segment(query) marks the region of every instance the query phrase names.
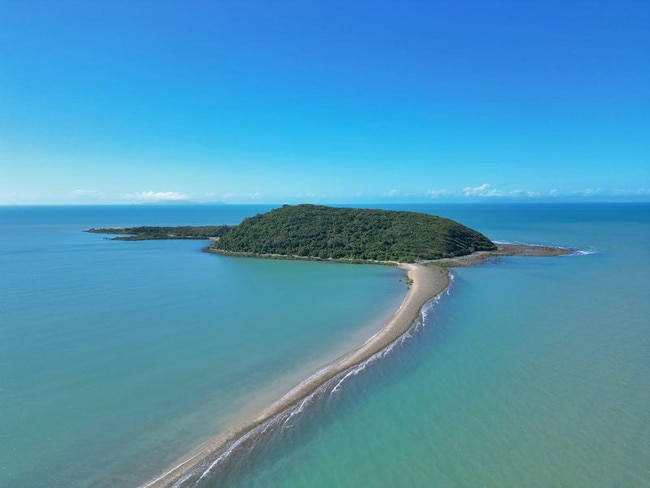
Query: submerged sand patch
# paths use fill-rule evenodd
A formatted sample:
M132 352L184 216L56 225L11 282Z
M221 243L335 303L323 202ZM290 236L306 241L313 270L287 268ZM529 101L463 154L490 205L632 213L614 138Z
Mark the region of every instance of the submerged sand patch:
M362 345L329 364L291 390L281 398L249 421L203 445L192 454L153 480L143 485L143 488L180 487L195 483L214 466L231 453L239 444L254 435L277 417L293 415L292 409L301 410L303 405L317 390L330 381L346 373L374 356L394 343L407 332L416 321L424 304L445 290L449 284L449 275L447 271L435 265L419 264L400 264L399 267L407 272L410 284L409 289L402 303L383 328L371 337Z
M498 243L496 251L480 251L467 255L436 260L436 262L444 266L451 267L463 267L481 264L489 260L512 256L547 257L560 256L574 254L575 250L570 248L525 244Z

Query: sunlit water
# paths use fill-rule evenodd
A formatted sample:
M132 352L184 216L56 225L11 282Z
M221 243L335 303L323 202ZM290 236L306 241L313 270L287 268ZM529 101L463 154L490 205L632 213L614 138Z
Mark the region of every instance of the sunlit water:
M372 332L399 304L406 290L399 271L387 267L225 258L200 253L201 242L162 241L123 243L80 232L83 228L102 225L235 223L266 208L237 207L114 208L1 209L0 346L0 486L134 486L146 480L237 419L262 407L288 386ZM279 432L246 455L237 457L202 482L203 487L284 487L649 486L647 455L650 450L650 378L649 205L447 206L402 206L452 218L478 229L494 240L573 246L584 254L557 258L506 258L474 268L455 269L452 289L428 310L426 319L408 340L308 406Z

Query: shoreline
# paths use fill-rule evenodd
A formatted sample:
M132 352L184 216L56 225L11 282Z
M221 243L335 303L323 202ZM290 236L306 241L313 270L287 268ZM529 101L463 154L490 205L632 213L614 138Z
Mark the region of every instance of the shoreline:
M359 261L364 264L375 264L396 266L407 273L406 279L409 289L400 306L387 321L383 327L362 344L322 367L316 372L285 393L276 401L246 421L216 436L199 446L184 458L180 458L175 465L138 488L181 488L194 485L242 447L247 447L259 436L271 431L302 411L306 404L323 389L333 385L332 391L336 391L341 383L358 369L362 369L370 361L387 350L409 331L416 322L424 305L447 289L451 280L448 268L479 265L489 261L509 256L549 257L573 254L575 250L567 248L522 244L499 243L497 250L476 252L469 255L415 263L376 262ZM266 259L287 259L286 256L244 254L216 252L207 246L204 252L241 257L250 257ZM356 261L315 259L294 256L290 258L297 259L349 263Z
M407 272L409 288L403 302L381 329L360 346L330 363L286 393L278 400L249 421L230 431L222 434L200 447L173 467L141 486L143 488L183 487L185 483L195 483L208 473L243 443L270 428L276 420L285 420L301 411L305 404L325 385L342 377L334 388L335 390L350 372L383 351L401 338L415 323L423 306L430 300L439 295L449 286L450 278L448 271L438 266L429 264L398 264L399 268Z
M445 267L463 267L479 265L491 260L497 260L503 257L551 257L571 255L576 253L576 249L562 247L527 244L503 243L496 243L498 248L494 251L479 251L468 255L439 259L434 262Z

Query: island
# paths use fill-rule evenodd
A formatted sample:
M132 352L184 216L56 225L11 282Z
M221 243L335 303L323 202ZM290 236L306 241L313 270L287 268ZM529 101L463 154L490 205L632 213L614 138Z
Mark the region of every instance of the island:
M130 228L89 229L88 232L119 235L114 239L125 240L173 239L210 239L214 242L206 251L234 255L296 259L321 259L360 262L383 262L400 263L439 259L466 255L481 251L495 251L498 247L482 234L452 220L427 214L414 212L334 207L304 204L292 206L288 205L243 220L239 225L233 226L134 227Z
M572 253L571 249L525 244L495 243L479 232L447 218L417 212L323 206L319 205L303 204L293 206L287 205L243 220L239 225L181 226L143 226L124 228L91 228L85 232L116 235L110 239L128 241L174 239L211 240L211 244L203 249L207 252L227 255L269 258L323 260L357 263L390 264L431 262L443 267L472 265L500 256L556 256Z
M474 252L496 250L495 244L478 232L452 220L427 214L414 212L332 207L313 205L286 206L249 218L227 232L211 246L210 252L244 255L344 260L351 261L408 263L470 254Z
M219 238L230 229L230 226L224 225L218 226L177 226L173 227L165 226L144 226L125 228L92 228L85 231L91 233L116 235L112 240L132 241L149 240L188 239L202 240Z
M212 241L203 251L222 255L282 259L292 259L397 265L406 272L406 281L409 287L403 302L384 327L360 346L321 368L271 405L243 424L234 426L178 461L155 479L145 484L143 488L192 486L223 467L234 453L245 454L253 444L282 426L291 417L298 414L315 398L336 390L345 379L363 369L365 365L384 354L418 323L423 305L447 289L450 282L449 267L473 265L504 256L553 256L572 253L569 249L539 246L494 243L481 233L452 220L427 214L413 212L305 205L288 205L245 219L237 226L171 227L138 227L119 229L91 229L87 232L113 234L120 240L171 239L208 239Z

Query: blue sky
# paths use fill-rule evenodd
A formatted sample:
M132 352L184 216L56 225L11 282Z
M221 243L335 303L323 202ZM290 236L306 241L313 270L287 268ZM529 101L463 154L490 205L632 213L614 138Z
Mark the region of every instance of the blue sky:
M650 199L650 3L644 0L534 1L216 1L0 0L0 204L125 203L179 201L248 203L430 201L564 200Z

